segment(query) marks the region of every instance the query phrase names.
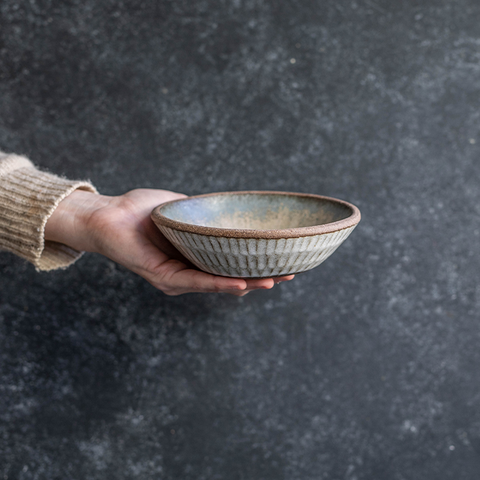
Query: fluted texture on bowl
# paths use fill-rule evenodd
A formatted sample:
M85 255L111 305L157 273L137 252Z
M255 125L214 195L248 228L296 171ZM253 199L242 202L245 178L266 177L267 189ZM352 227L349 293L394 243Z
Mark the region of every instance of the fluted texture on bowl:
M204 271L222 276L259 278L285 275L303 272L319 265L335 251L351 233L356 226L350 227L330 233L304 237L283 239L228 238L203 235L180 231L159 225L160 230L173 245L187 258L194 264Z

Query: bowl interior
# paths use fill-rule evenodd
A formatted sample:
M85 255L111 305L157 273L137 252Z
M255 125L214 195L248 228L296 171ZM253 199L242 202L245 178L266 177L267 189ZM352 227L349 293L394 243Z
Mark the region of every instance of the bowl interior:
M201 226L231 229L276 230L322 225L344 219L352 215L352 210L348 205L325 198L290 194L276 194L235 193L223 195L209 195L202 197L194 197L166 204L160 210L162 215L174 221Z

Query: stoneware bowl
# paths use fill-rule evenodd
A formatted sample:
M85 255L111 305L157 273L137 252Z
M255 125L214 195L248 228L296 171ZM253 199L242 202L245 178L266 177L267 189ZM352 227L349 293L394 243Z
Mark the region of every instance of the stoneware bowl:
M288 275L306 271L319 265L334 252L353 230L360 220L360 212L354 205L337 199L311 194L259 191L217 193L195 196L164 203L153 210L152 219L169 241L188 259L205 272L229 277L260 278Z

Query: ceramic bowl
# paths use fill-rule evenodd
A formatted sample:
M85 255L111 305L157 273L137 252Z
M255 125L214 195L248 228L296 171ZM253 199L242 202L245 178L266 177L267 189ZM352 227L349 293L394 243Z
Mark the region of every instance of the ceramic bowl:
M357 207L347 202L319 195L297 193L257 191L216 193L195 196L164 203L153 210L152 219L168 240L190 261L205 272L229 277L256 278L274 277L304 272L317 266L330 256L351 233L360 220L360 213Z

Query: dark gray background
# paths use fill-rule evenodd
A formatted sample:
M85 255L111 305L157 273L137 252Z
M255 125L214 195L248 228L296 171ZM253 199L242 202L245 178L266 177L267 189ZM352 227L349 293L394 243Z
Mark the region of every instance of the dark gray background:
M157 187L193 194L228 190L261 189L309 192L339 197L358 205L364 220L347 241L324 265L270 291L255 292L243 298L209 295L167 297L137 277L104 258L90 254L66 271L39 274L33 267L5 252L0 255L0 479L99 479L477 480L480 476L480 285L480 206L480 5L477 0L215 1L0 0L0 149L26 155L47 170L73 178L89 178L103 194L120 194L134 187Z

